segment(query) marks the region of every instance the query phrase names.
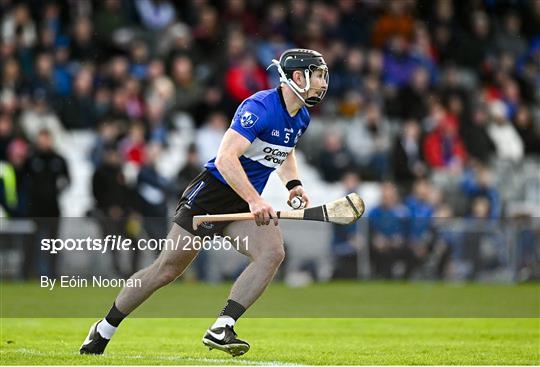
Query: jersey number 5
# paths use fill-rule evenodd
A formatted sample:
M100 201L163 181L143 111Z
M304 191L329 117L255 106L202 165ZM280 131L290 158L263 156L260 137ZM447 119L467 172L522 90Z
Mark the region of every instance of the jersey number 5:
M290 139L290 133L286 133L285 136L284 143L288 143Z

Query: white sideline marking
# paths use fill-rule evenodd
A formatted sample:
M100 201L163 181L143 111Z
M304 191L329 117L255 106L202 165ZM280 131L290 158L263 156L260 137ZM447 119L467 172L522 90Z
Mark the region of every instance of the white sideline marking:
M269 365L286 366L303 366L298 364L278 361L256 361L243 359L223 358L224 359L214 358L177 357L171 356L155 356L133 355L123 355L108 354L101 356L94 356L98 358L117 357L128 359L139 359L148 358L167 361L181 361L192 362L215 363L232 363L235 365L244 365L265 366ZM42 352L26 348L19 348L17 349L4 349L0 350L0 354L4 354L11 352L44 357L62 357L75 355L76 356L80 356L79 352L67 353Z

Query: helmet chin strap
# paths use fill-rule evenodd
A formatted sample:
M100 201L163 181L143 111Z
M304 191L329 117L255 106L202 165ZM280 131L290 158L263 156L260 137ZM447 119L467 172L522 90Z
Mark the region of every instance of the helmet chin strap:
M306 81L306 85L304 88L300 88L294 81L286 76L282 69L278 60L274 59L273 58L272 63L269 67L268 65L267 71L271 66L276 66L280 77L279 81L288 85L295 94L302 102L302 103L308 107L312 107L322 100L318 97L314 96L306 99L300 93L305 93L309 91L310 87L310 79L309 70L305 69L304 74Z

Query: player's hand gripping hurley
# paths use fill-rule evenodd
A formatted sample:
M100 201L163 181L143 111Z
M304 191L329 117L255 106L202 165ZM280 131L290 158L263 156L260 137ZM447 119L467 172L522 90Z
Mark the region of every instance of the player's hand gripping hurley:
M329 222L346 225L354 222L360 218L363 214L365 209L364 202L357 193L353 193L344 197L320 206L305 209L282 211L277 211L276 213L279 219L308 220L314 221ZM196 230L201 223L208 222L238 221L243 220L255 220L255 216L251 213L235 213L233 214L203 215L198 215L193 217L193 229Z

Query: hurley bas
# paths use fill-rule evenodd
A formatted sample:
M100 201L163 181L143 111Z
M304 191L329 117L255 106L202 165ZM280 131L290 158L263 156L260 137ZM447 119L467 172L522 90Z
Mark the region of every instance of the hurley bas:
M40 287L52 290L57 286L61 288L78 288L97 287L112 288L121 287L138 288L142 286L142 279L107 278L100 276L93 276L89 279L78 276L60 276L59 279L50 278L47 276L40 276Z

